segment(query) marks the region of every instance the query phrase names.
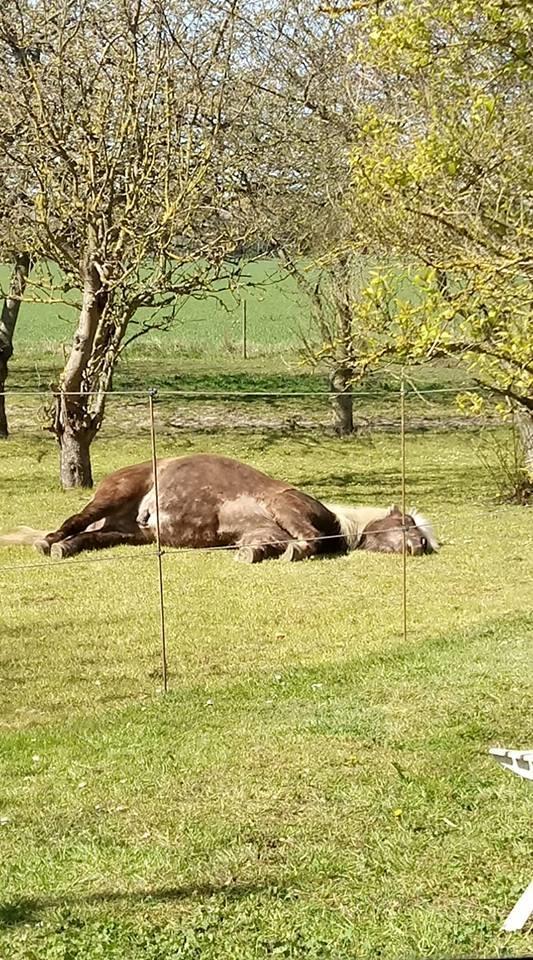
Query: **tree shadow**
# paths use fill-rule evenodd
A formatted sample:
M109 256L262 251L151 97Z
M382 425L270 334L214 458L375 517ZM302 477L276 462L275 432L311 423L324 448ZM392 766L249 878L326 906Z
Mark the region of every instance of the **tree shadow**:
M173 390L192 394L188 397L183 395L178 398L180 403L196 402L207 394L216 394L215 400L232 404L237 401L252 404L269 400L275 403L287 403L287 395L293 392L305 394L309 391L323 393L325 380L323 375L310 372L299 372L261 373L257 370L217 371L207 368L200 372L186 371L176 374L173 364L166 370L163 365L158 370L150 369L150 382L160 390ZM146 390L146 369L142 365L121 371L120 387L130 389ZM286 395L280 397L264 395L279 393ZM171 399L163 395L159 398L159 402ZM221 396L229 392L231 396Z
M21 897L11 901L0 902L0 927L10 927L25 924L38 923L46 910L86 906L122 901L133 904L144 902L146 904L216 897L220 897L227 901L236 901L262 893L275 891L276 896L284 896L288 892L271 883L248 883L233 881L229 883L212 883L186 884L182 886L150 887L140 890L105 890L87 894L43 897Z
M262 431L255 436L254 441L257 448L261 451L265 451L278 446L283 446L288 438L301 447L311 449L320 446L322 439L319 434L313 434L307 431L296 429L289 424L282 428L275 428Z
M334 495L348 493L357 497L362 493L365 502L383 505L399 496L400 484L399 472L394 470L368 469L363 466L360 471L346 471L300 477L296 484L300 488L309 492L321 499L321 491L332 489ZM443 491L447 492L447 501L456 499L463 502L463 492L466 484L471 498L478 497L482 499L487 497L487 484L482 468L477 469L471 465L463 468L456 465L448 467L444 465L436 471L426 471L422 474L414 473L408 477L408 496L411 501L418 496L442 498ZM458 491L457 498L453 494L453 490ZM332 497L329 492L326 497Z

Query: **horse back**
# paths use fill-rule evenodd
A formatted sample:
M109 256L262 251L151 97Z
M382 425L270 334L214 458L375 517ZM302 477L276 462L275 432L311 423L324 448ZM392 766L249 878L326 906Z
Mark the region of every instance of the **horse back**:
M209 454L196 454L190 456L159 461L158 476L160 493L162 497L168 492L175 495L179 491L185 499L201 490L205 497L221 502L244 496L255 497L262 500L269 496L288 488L287 484L270 477L255 468L228 457Z
M146 462L122 468L105 477L98 485L93 498L92 503L96 505L109 505L110 511L114 508L119 509L121 512L129 506L136 508L141 500L153 485L153 472L151 460Z

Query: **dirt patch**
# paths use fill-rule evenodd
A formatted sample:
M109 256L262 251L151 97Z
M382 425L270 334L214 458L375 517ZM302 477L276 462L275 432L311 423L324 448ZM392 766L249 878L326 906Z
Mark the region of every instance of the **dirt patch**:
M223 415L218 411L200 413L184 412L165 420L164 426L179 431L215 432L220 430L293 432L300 431L319 431L329 433L333 432L331 420L317 417L294 416L282 417L248 414L241 411L224 411ZM472 431L488 427L496 427L502 423L497 417L466 416L415 416L407 419L406 432L443 432L453 430L467 430ZM398 433L400 429L400 419L377 415L373 417L359 417L354 420L356 433L376 432L391 433Z

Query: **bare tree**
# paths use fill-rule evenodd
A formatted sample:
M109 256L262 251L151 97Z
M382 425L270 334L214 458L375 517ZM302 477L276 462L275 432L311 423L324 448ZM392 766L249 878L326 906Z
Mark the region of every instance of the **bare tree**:
M5 391L9 361L13 354L13 340L21 305L32 264L32 259L27 246L29 239L26 235L26 221L28 216L27 175L17 164L13 164L10 155L10 149L15 141L24 141L27 133L26 118L21 104L13 103L11 107L10 123L0 131L0 248L2 259L13 265L8 289L3 291L3 300L0 318L0 437L8 437L8 425L5 400ZM22 62L26 56L38 61L40 54L38 46L22 51L15 45L7 51L2 66L3 85L6 89L16 86L17 79L21 78Z
M31 216L26 228L35 255L60 265L63 288L81 288L79 319L69 356L57 387L52 428L59 443L62 486L91 486L90 445L101 425L116 362L127 340L126 331L142 307L152 311L135 329L135 335L170 322L182 294L212 292L215 279L228 274L227 255L247 234L246 213L235 187L237 154L227 135L229 100L233 117L246 110L246 103L237 102L231 85L237 0L175 0L163 8L156 0L83 4L70 0L57 9L40 2L8 4L0 16L0 53L17 58L20 70L8 72L1 96L11 138L7 153L11 163L31 182L24 199L31 198ZM25 120L25 137L15 136L23 113ZM41 53L37 59L30 54L37 46Z
M358 132L354 120L355 106L371 96L371 80L352 57L359 18L356 14L336 19L317 15L316 6L308 0L296 3L274 0L262 17L259 13L249 34L249 67L241 73L241 85L253 98L262 122L255 127L259 145L247 138L246 142L251 154L241 178L260 221L262 235L274 245L287 272L293 276L309 305L312 321L310 329L302 335L305 358L314 366L325 360L333 402L334 427L343 436L353 430L351 383L353 362L350 345L358 333L357 299L364 272L350 245L353 231L351 212L344 207L352 180L351 155Z
M329 385L332 396L333 426L338 436L349 436L354 430L352 383L361 379L361 371L355 350L360 326L358 308L365 281L365 268L360 259L348 254L328 257L327 267L323 268L292 259L282 250L281 255L287 271L291 275L310 304L311 322L307 330L300 330L304 359L313 367L321 365L326 367Z

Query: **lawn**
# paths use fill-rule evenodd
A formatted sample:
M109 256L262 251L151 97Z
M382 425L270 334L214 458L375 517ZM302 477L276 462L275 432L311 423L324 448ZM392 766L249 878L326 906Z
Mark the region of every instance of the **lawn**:
M23 547L2 550L0 846L0 955L15 960L197 960L292 958L395 958L482 956L533 953L533 933L502 935L501 922L531 877L531 785L504 773L486 753L491 745L531 748L533 513L494 503L486 475L475 456L477 438L470 433L428 433L408 436L409 499L431 516L444 545L439 555L409 561L409 633L405 642L401 627L401 563L397 557L359 555L287 566L274 562L243 568L227 554L170 554L164 557L170 693L161 695L156 564L150 551L121 549L61 563L45 562ZM346 442L314 432L217 432L206 436L168 427L159 438L160 456L206 449L237 455L320 496L353 502L388 503L399 495L398 438L375 432ZM87 499L81 492L61 493L56 486L57 457L52 439L33 430L16 407L13 436L1 448L2 523L52 527ZM119 412L93 448L96 475L149 456L149 433L131 416L121 424Z

